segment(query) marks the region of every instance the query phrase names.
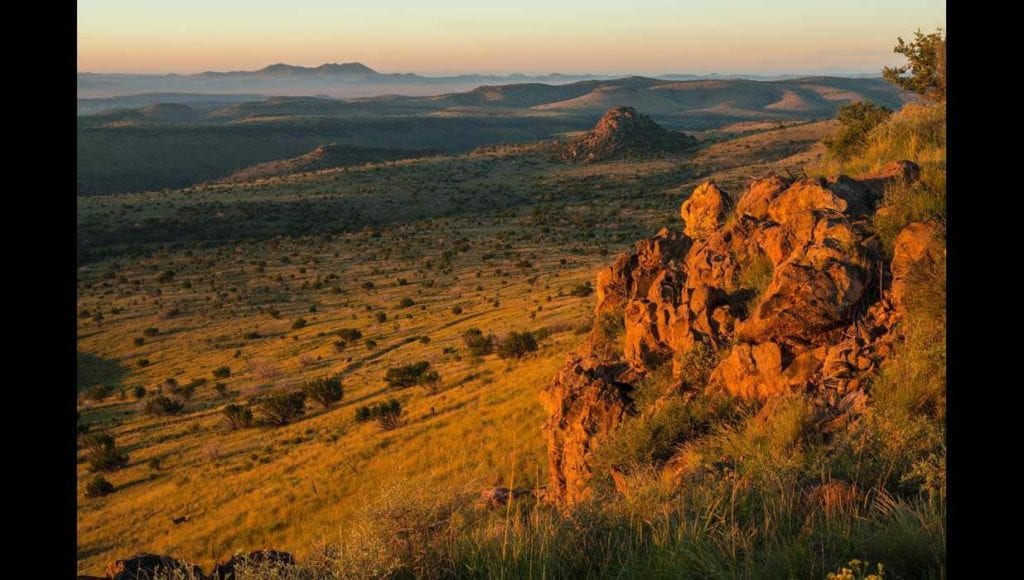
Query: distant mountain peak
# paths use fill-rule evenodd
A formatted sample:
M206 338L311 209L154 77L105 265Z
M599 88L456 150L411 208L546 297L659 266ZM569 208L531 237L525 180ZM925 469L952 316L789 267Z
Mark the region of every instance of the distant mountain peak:
M256 72L262 74L274 76L297 76L320 75L378 75L378 72L359 62L349 62L347 63L327 63L314 67L306 67L281 63L273 64L265 67Z

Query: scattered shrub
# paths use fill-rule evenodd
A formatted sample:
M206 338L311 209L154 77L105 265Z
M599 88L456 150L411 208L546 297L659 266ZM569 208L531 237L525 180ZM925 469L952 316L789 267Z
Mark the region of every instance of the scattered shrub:
M831 137L824 140L826 147L831 154L838 159L843 160L847 159L867 146L869 133L873 129L886 121L893 112L889 109L868 101L858 101L839 107L838 117L841 127L837 133Z
M299 391L284 393L269 396L259 401L258 405L268 422L273 425L282 426L286 425L295 419L305 414L305 407L306 393Z
M463 309L461 306L455 305L457 306L453 306L451 310L452 314L456 315L460 315L463 313Z
M237 430L250 427L253 419L253 413L249 407L236 404L230 404L223 408L222 412L230 429Z
M538 346L536 339L531 333L527 332L522 333L513 331L500 340L496 346L496 351L499 357L504 359L509 358L522 358L528 354L537 350Z
M183 410L183 404L166 396L161 395L148 400L145 407L145 411L149 414L156 416L166 416L178 414Z
M85 492L85 496L89 498L95 498L105 496L113 492L115 488L109 481L100 475L96 475L90 479L86 485Z
M138 400L139 400L145 397L147 393L147 389L144 386L138 385L133 388L133 396Z
M326 409L343 398L343 389L340 377L332 377L330 378L319 378L308 382L303 385L303 392L311 399L321 404Z
M335 332L342 340L349 342L354 342L363 338L363 334L360 330L352 328L343 328Z
M431 369L431 364L427 361L421 361L416 363L399 367L393 367L388 369L385 375L385 380L390 387L395 388L406 388L418 385L427 385L440 381L440 377L438 373Z
M116 390L114 386L105 384L98 384L88 389L85 394L87 398L93 401L100 402L113 395Z
M494 336L489 334L485 336L481 330L475 327L469 329L462 333L462 338L472 356L484 356L494 352Z
M378 312L375 314L375 318L378 323L383 323L387 321L387 316L385 312Z
M592 294L594 291L593 285L588 281L581 284L578 284L570 290L570 295L578 297L586 297Z
M404 297L399 303L399 308L407 308L415 305L415 301L408 297Z
M155 327L147 327L143 332L144 335L150 337L157 336L159 333L159 329Z
M84 436L83 445L88 453L88 460L92 471L102 471L106 472L115 471L126 466L129 461L128 455L116 447L116 442L113 436L105 432L97 432Z
M212 375L216 378L227 378L231 376L231 369L227 366L222 366L217 368L212 371Z
M306 319L300 317L294 320L291 326L293 330L301 329L307 326L308 322Z
M372 405L357 408L355 414L355 420L360 423L375 420L382 430L392 430L398 426L402 410L401 404L396 399L389 399L388 401Z

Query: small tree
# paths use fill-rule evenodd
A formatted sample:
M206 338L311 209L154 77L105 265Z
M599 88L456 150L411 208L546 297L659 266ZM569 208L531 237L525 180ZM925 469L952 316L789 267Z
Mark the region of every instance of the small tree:
M513 331L503 338L497 346L497 353L500 358L521 358L538 349L538 345L534 336L528 332L521 333Z
M827 149L832 155L841 160L847 159L867 145L867 138L872 129L886 121L892 113L891 109L869 102L864 101L847 104L841 107L838 112L838 119L842 128L833 136L824 140Z
M397 367L389 368L385 375L385 380L390 387L397 388L406 388L418 385L428 385L440 381L440 377L438 373L432 369L429 361L421 361L413 364Z
M379 426L383 430L392 430L398 427L400 423L400 419L402 412L401 404L396 399L391 399L385 403L380 404L377 408L375 415L376 420Z
M399 425L402 412L401 404L396 399L389 399L388 401L372 405L356 408L355 419L359 423L375 420L383 430L391 430L395 428Z
M85 497L92 498L101 497L109 494L114 491L114 487L110 482L100 475L96 475L86 484L85 493Z
M335 332L343 341L349 342L354 342L364 337L360 330L352 328L343 328Z
M946 97L946 41L940 28L935 32L925 35L920 30L916 31L914 41L908 43L899 37L893 53L901 54L909 60L905 66L883 68L883 78L895 85L907 90L915 92L930 100L943 101Z
M482 356L490 354L494 351L494 339L493 335L484 335L480 329L475 327L469 329L462 333L462 339L473 356Z
M266 397L259 402L259 407L269 423L278 426L286 425L295 419L305 414L305 407L306 393L299 391L287 393L283 393Z
M178 414L183 410L183 404L164 395L151 398L146 404L145 409L146 413L156 416L166 416Z
M308 382L303 385L303 390L308 397L321 404L326 409L343 398L343 389L340 377L332 377L330 378L319 378Z
M253 419L253 413L249 407L235 404L230 404L223 408L222 412L230 429L237 430L250 427Z
M116 442L113 436L104 432L96 432L83 437L83 444L89 455L88 460L93 471L115 471L124 467L128 464L129 459L128 455L116 447Z
M115 389L112 385L100 384L89 388L86 392L86 397L91 400L96 402L100 402L113 395Z

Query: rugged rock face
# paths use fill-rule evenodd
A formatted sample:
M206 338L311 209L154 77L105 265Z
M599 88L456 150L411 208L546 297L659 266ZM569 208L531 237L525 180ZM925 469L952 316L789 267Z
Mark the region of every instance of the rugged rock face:
M617 106L607 111L592 130L586 134L558 146L557 155L563 160L573 162L591 162L618 158L655 155L661 153L679 153L688 151L696 145L696 139L686 134L666 130L645 115L639 114L633 107Z
M614 430L622 421L631 405L628 386L616 379L625 369L625 365L612 365L595 364L592 359L573 356L567 362L554 381L543 393L542 402L550 415L545 427L548 434L550 483L545 496L571 504L584 499L588 494L586 483L592 473L589 459L592 448L600 444L602 436Z
M919 262L942 259L942 229L936 224L910 224L897 238L892 262L887 264L869 222L886 182L917 179L917 165L904 160L857 179L842 176L832 182L819 179L788 180L774 175L754 182L733 208L732 199L712 182L699 185L681 207L684 232L663 231L620 256L597 275L597 316L622 316L625 328L620 357L610 357L597 328L585 345L573 355L542 396L551 416L546 425L550 458L549 496L568 506L586 497L592 472L591 455L633 410L629 383L671 361L675 377L689 376L690 354L697 345L717 354L708 381L696 388L762 401L796 392L813 398L820 411L822 426L864 406L864 378L891 354L897 340L907 282Z

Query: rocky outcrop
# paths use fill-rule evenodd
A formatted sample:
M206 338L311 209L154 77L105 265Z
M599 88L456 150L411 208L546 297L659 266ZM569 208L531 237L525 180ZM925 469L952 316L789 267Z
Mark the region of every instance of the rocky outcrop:
M114 580L155 580L159 578L203 578L202 570L198 566L184 562L169 556L146 553L140 553L123 560L117 560L108 564L106 571L107 577Z
M542 401L549 415L545 428L549 455L549 472L552 476L545 497L569 505L579 502L589 496L587 484L592 473L591 454L600 444L604 436L614 431L626 416L631 406L629 394L631 387L617 379L625 370L625 365L609 366L592 363L592 359L573 355L542 395Z
M545 425L550 455L550 497L569 506L587 497L594 452L634 410L629 394L633 381L669 362L680 387L692 376L708 377L704 384L685 386L757 401L790 396L810 397L819 429L829 430L864 409L866 377L888 358L899 340L906 288L918 264L943 259L942 230L936 224L911 224L897 237L892 262L886 261L869 219L887 183L916 180L920 170L911 162L896 162L878 172L854 178L788 180L774 175L755 181L736 203L712 182L700 184L682 205L683 232L664 230L618 257L597 275L597 316L623 316L622 351L597 347L604 339L597 330L562 369L542 395L551 417ZM694 373L692 351L697 345L714 353L710 374ZM623 473L610 473L618 488L623 488Z
M687 152L696 146L696 139L683 133L665 130L647 116L640 114L632 107L618 106L610 109L604 114L592 130L581 136L556 146L556 153L559 158L566 161L587 163L612 159Z
M695 239L702 239L710 235L720 227L732 206L732 199L712 181L699 185L681 206L681 217L685 224L684 233L688 236Z

